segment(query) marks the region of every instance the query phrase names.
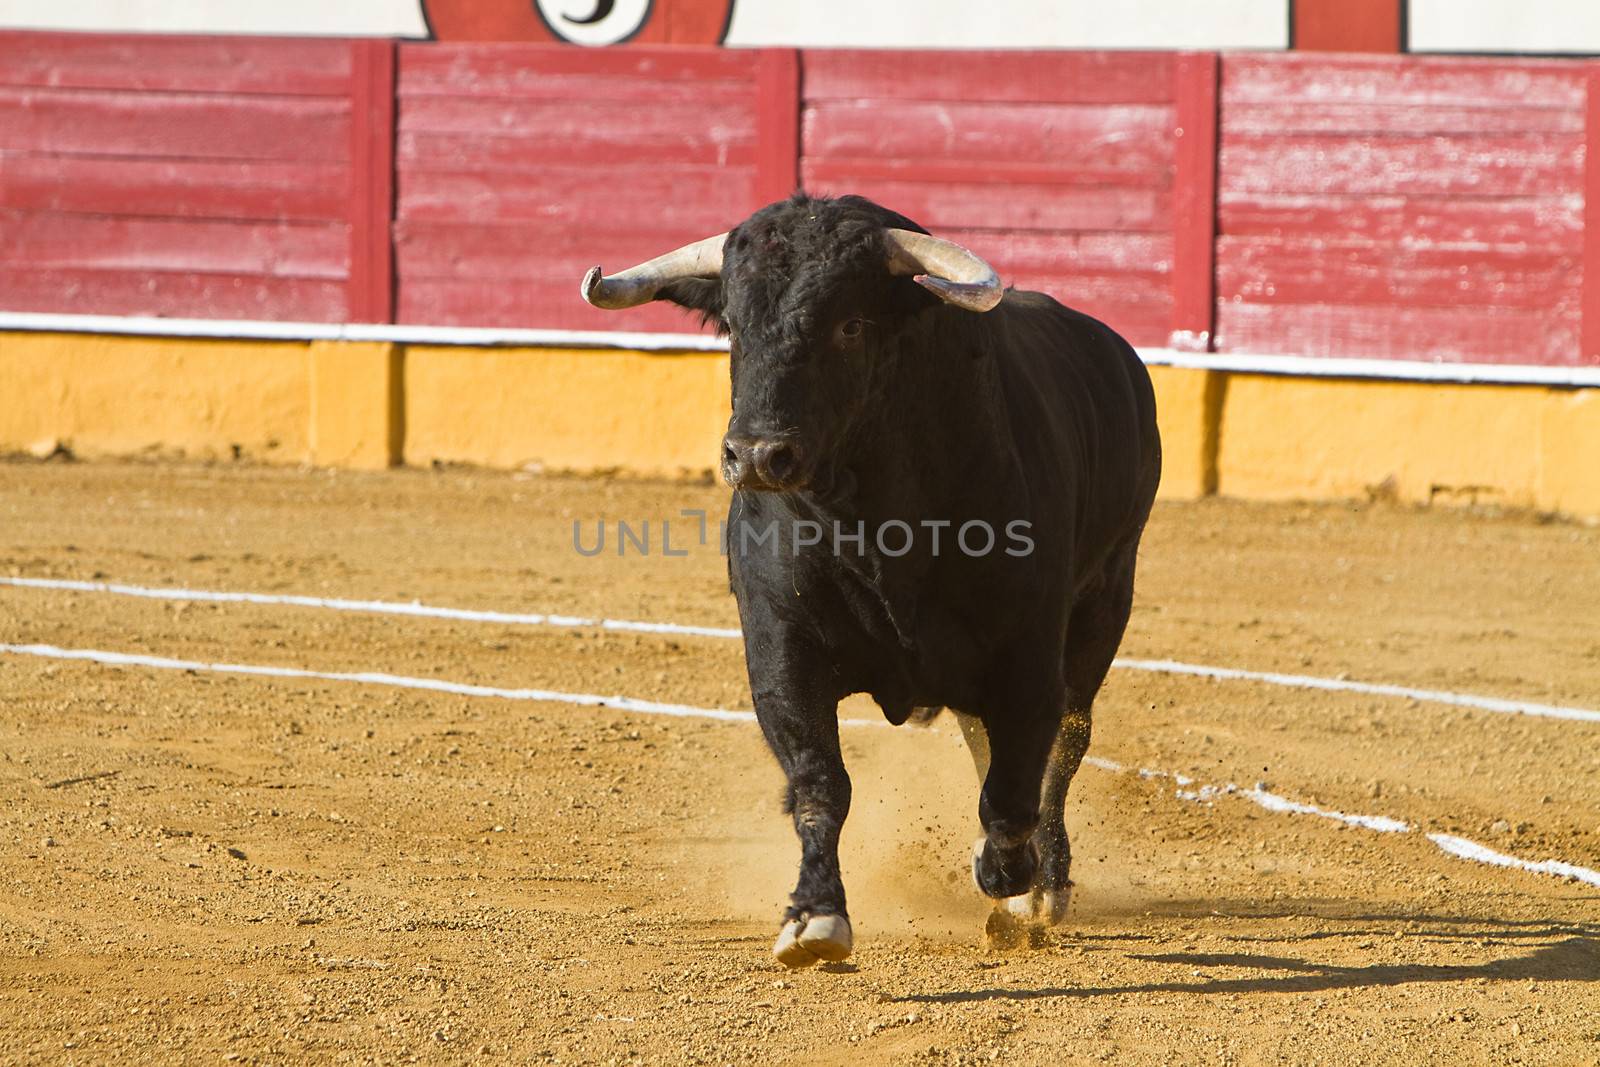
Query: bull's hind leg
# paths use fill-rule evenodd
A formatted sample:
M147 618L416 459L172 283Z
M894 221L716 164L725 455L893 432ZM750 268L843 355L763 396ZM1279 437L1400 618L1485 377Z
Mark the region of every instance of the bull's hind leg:
M1024 911L1035 921L1054 924L1064 920L1071 894L1071 849L1065 824L1064 807L1069 786L1080 765L1090 742L1093 702L1113 662L1131 612L1137 543L1132 543L1109 562L1105 579L1082 596L1070 617L1063 668L1067 688L1066 707L1049 756L1041 795L1040 824L1034 836L1042 859L1026 907L1011 907L1012 912Z

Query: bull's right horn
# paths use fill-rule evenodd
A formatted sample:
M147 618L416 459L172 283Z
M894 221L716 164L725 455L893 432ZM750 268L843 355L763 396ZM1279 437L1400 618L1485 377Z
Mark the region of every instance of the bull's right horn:
M723 233L684 246L612 276L603 276L599 266L589 269L580 285L584 301L598 308L616 310L637 306L655 300L661 288L673 281L688 277L711 278L720 277L723 259L723 247L728 233Z

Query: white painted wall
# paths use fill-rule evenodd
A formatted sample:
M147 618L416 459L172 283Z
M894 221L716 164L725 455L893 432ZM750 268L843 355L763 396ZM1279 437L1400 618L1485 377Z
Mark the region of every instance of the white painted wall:
M233 34L427 36L420 0L0 0L0 27L21 29L92 30L114 32L194 32Z
M1411 51L1571 53L1600 53L1600 0L1411 0L1409 34Z
M989 48L1280 49L1287 47L1289 0L736 0L727 44L755 46Z
M1288 0L737 0L728 43L737 45L894 47L1281 48L1287 46ZM421 0L0 0L0 27L75 30L335 35L426 36ZM642 7L642 0L622 0L612 22L625 22L623 8ZM605 43L605 27L596 26L585 43ZM556 0L527 0L549 8ZM657 8L673 0L656 0Z
M736 0L728 44L752 46L1281 49L1288 45L1289 0ZM427 36L421 0L0 0L0 28L315 35ZM1410 43L1413 51L1576 53L1600 54L1600 0L1410 0ZM595 44L643 0L619 0L617 12L606 26L589 30ZM567 0L527 0L530 6L567 10ZM590 0L572 0L572 9L591 8ZM659 10L674 0L654 0Z

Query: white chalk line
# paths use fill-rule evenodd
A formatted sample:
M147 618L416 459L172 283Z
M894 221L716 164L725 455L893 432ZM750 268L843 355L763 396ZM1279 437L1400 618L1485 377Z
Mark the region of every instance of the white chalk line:
M0 644L0 654L89 662L112 666L377 685L479 697L609 708L634 713L746 723L757 721L753 712L692 706L631 698L527 688L507 688L377 672L328 672L266 665L216 663L92 649L67 649L45 644ZM1245 790L1234 785L1193 787L1191 778L1158 770L1140 769L1137 775L1146 779L1167 778L1178 784L1178 799L1208 803L1220 796L1239 796L1277 814L1308 815L1380 833L1410 833L1414 828L1408 823L1384 816L1354 815L1295 801L1267 791L1261 784ZM1561 877L1600 887L1600 872L1558 860L1530 861L1504 854L1464 838L1441 834L1427 834L1427 838L1446 853L1472 862ZM1125 773L1124 765L1098 757L1085 757L1084 764L1113 773ZM883 727L889 724L880 720L840 719L841 726Z
M1246 680L1286 687L1357 693L1410 699L1505 714L1515 714L1575 721L1600 722L1600 710L1546 704L1386 684L1191 664L1165 660L1119 659L1113 665L1125 669L1213 678L1221 680Z
M529 625L736 639L742 636L739 629L658 622L533 613L519 613L452 608L412 602L384 601L130 585L119 583L42 578L0 577L0 586L109 594L160 600L273 605L511 625ZM1284 687L1376 695L1505 714L1600 723L1600 710L1563 706L1404 686L1157 660L1118 658L1112 665L1118 669L1262 683Z
M1233 784L1195 786L1194 781L1184 775L1139 767L1135 773L1143 779L1171 779L1178 787L1173 794L1182 801L1210 804L1220 797L1233 796L1248 800L1275 814L1308 815L1378 833L1408 834L1418 829L1411 824L1388 816L1352 814L1296 801L1268 791L1262 783L1247 789ZM1466 838L1442 833L1425 833L1427 840L1449 855L1472 862L1558 877L1600 887L1600 871L1557 860L1531 861L1500 852ZM1128 770L1122 764L1096 757L1085 757L1084 763L1109 772L1122 773Z
M108 582L12 577L0 577L0 586L107 594L161 600L287 606L352 612L504 624L598 629L737 639L743 634L737 629L539 613L524 613L460 609L410 602L315 597L299 595L189 589L178 587L152 587Z
M92 662L108 665L294 679L336 681L389 686L477 697L491 697L523 701L537 701L609 708L647 714L741 722L755 722L755 715L749 712L704 708L631 698L524 688L506 688L376 672L327 672L304 669L250 664L210 663L156 656L87 649L67 649L45 644L0 644L0 653Z

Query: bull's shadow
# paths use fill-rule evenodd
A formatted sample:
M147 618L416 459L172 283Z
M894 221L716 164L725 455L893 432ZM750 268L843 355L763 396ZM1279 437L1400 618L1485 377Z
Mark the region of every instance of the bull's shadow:
M1065 998L1084 999L1110 995L1177 993L1207 995L1261 992L1298 993L1425 983L1488 981L1600 981L1600 924L1551 920L1488 920L1483 918L1400 913L1335 916L1313 907L1299 912L1249 912L1253 918L1319 918L1355 924L1344 929L1280 935L1226 935L1228 939L1243 944L1302 942L1335 938L1389 938L1402 929L1406 938L1480 946L1486 942L1522 948L1534 941L1548 942L1511 957L1473 964L1376 963L1356 966L1317 962L1290 956L1249 952L1128 953L1129 960L1180 967L1186 976L1198 968L1230 967L1272 972L1269 976L1154 982L1116 986L994 987L909 994L895 999L902 1002L957 1003ZM1087 931L1068 938L1086 948L1113 952L1112 945L1150 936Z

